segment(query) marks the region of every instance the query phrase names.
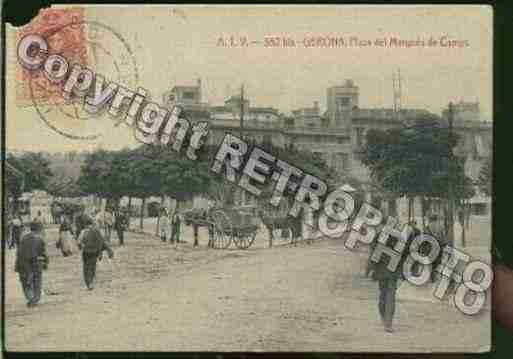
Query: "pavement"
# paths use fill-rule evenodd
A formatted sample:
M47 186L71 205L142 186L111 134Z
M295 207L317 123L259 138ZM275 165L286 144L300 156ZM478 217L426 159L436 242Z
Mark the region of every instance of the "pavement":
M348 251L340 240L317 240L312 244L300 243L296 248L285 243L268 249L265 233L259 233L254 246L246 250L231 249L217 250L206 248L206 233L200 232L200 247L192 248L192 233L187 229L183 236L186 242L175 246L143 233L128 233L125 246L119 247L113 233L114 259L99 262L95 291L87 291L82 281L80 255L63 258L55 247L57 227L46 230L51 265L44 275L44 294L41 304L34 308L26 308L14 270L14 251L6 251L6 286L5 321L7 349L15 351L79 351L84 350L123 351L280 351L453 352L489 350L491 337L490 311L486 308L479 316L465 316L447 302L441 302L428 295L430 288L415 288L404 282L399 289L394 334L385 333L377 313L377 283L362 277L367 255L365 251Z

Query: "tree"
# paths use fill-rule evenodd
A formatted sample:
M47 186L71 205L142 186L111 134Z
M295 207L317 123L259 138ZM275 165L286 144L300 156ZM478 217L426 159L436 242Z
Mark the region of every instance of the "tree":
M72 178L60 178L54 175L49 181L47 187L48 193L55 197L79 197L84 195L84 193L79 186L77 182Z
M15 156L11 154L7 154L6 161L24 175L24 191L29 192L35 190L46 190L50 179L52 176L52 172L50 168L50 162L44 157L43 153L26 152L19 156ZM19 183L21 182L11 181L7 189L12 193L20 193Z
M148 146L140 146L136 151L139 157L135 163L138 163L137 170L135 176L137 185L140 190L148 194L159 196L169 196L175 199L179 203L189 199L198 194L206 194L212 181L212 175L209 160L212 155L208 150L203 150L197 160L192 160L168 147Z
M109 188L110 184L105 180L111 170L111 153L102 149L99 149L86 155L84 162L81 167L80 175L78 179L78 183L80 187L84 192L102 197L110 194Z
M457 135L450 136L448 129L439 125L439 122L431 118L426 118L415 122L412 126L390 129L385 131L379 130L368 130L366 144L360 154L363 164L369 168L372 180L387 191L394 193L399 197L405 196L409 199L410 207L414 197L420 197L424 204L421 208L426 209L431 198L440 198L447 199L450 180L453 184L455 197L459 199L470 198L473 194L472 181L464 174L464 159L453 157L452 152L458 140ZM413 210L409 209L409 216L411 220ZM423 218L427 213L422 213Z
M485 161L481 167L479 177L477 181L477 184L480 190L487 196L491 196L493 192L492 186L493 176L492 162L492 158L490 155Z

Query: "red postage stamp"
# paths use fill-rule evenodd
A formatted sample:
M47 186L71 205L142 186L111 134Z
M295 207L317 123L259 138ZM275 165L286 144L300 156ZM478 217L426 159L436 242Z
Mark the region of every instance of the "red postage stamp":
M18 30L16 36L16 44L20 39L29 34L34 34L42 36L48 42L48 51L52 54L58 54L66 58L70 65L76 63L83 65L87 65L87 51L85 35L84 18L84 8L67 8L65 9L44 9L28 24ZM31 105L36 101L40 104L60 104L65 102L60 85L53 84L47 80L44 74L40 71L32 72L18 65L16 73L17 79L16 104L22 106Z

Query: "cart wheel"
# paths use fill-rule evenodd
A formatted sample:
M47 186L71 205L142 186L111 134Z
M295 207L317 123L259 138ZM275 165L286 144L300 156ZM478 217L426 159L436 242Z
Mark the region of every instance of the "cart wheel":
M250 247L253 243L256 237L256 228L255 230L246 232L244 233L236 233L233 238L237 248L242 249L246 249Z
M233 229L230 221L227 215L222 211L216 211L210 214L213 225L213 229L212 248L219 249L225 249L229 247L231 243Z

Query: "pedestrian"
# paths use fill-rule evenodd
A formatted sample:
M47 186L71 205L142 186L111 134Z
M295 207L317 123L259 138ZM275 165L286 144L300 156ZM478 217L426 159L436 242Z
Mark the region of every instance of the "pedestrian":
M365 278L367 278L372 274L371 278L372 280L376 280L375 271L375 263L371 260L372 256L373 253L377 243L377 237L370 243L369 250L369 255L367 261L365 273ZM379 231L377 231L377 232L379 236Z
M11 245L12 239L12 221L13 219L11 213L8 213L7 216L6 220L6 224L3 228L3 235L2 239L6 244L7 249L12 249L12 243Z
M42 213L39 209L37 212L36 218L35 216L34 221L41 222L39 223L44 224L44 222L45 222L43 218Z
M171 243L171 221L167 212L164 208L161 211L161 216L159 226L160 224L160 239L164 242L165 242L169 239Z
M112 230L114 223L114 218L111 207L110 209L109 207L104 213L104 217L105 231L106 240L110 242L110 241Z
M97 261L102 259L104 249L108 252L109 259L113 257L114 253L107 242L102 235L99 229L94 224L92 219L88 218L85 222L86 227L82 231L78 239L79 247L82 251L83 271L85 284L89 290L93 290L95 281Z
M172 230L171 243L176 243L177 245L180 241L181 223L181 215L176 211L173 216L172 219Z
M41 233L42 229L42 223L33 220L30 224L30 232L23 236L17 250L15 266L15 270L18 274L27 303L27 307L32 307L38 304L41 297L42 283L42 271L47 269L48 263L48 258L45 241L44 241Z
M85 210L82 210L75 218L75 239L78 240L78 238L85 227L85 222L86 222L91 219L90 218L85 212Z
M44 240L46 237L45 226L46 222L40 210L38 210L37 213L36 218L35 216L34 221L41 223L42 228L41 230L41 234Z
M12 234L11 241L9 248L11 249L15 247L17 248L19 245L23 227L23 223L21 217L19 213L17 213L12 220L11 225L12 223L11 236Z
M434 260L432 264L431 278L431 282L435 283L438 278L438 273L436 269L442 262L444 256L443 249L448 243L444 234L444 230L439 216L434 214L429 217L429 222L427 227L425 231L436 239L440 247L440 251L438 255Z
M376 247L378 241L379 235L385 226L388 216L384 213L382 220L382 221L376 228L376 234L372 242L370 243L369 248L369 255L367 261L365 273L365 277L368 278L370 274L371 276L371 280L376 281L375 263L371 259L374 251Z
M57 248L61 250L62 255L65 257L69 256L73 254L73 238L74 234L73 233L73 229L70 222L66 216L62 216L61 223L59 229L59 238L56 244Z
M393 325L393 320L395 312L396 302L396 292L399 284L399 280L403 279L403 264L409 254L409 248L412 241L420 232L417 228L412 225L414 223L410 223L410 231L405 248L397 266L393 271L388 268L389 261L386 255L382 255L379 262L375 263L374 270L374 277L378 282L379 289L378 304L379 313L386 332L390 333L394 332ZM399 239L389 236L387 243L387 247L394 248L395 244L390 242L397 242Z
M120 246L124 246L124 233L125 231L128 227L128 218L126 214L122 211L119 210L115 212L114 227L116 231L119 241Z
M95 220L97 225L99 229L103 231L104 236L106 240L110 242L111 231L113 224L113 219L111 214L109 210L101 210L103 211L98 211L95 216Z

